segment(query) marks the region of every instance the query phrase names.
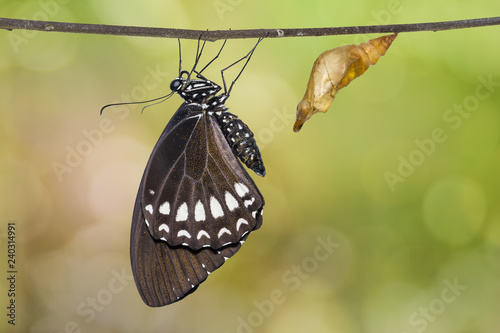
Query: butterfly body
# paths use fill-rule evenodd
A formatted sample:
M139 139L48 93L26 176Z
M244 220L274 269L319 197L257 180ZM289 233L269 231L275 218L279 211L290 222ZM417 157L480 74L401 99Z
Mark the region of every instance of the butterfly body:
M260 176L265 176L265 168L253 134L247 125L240 120L237 116L226 111L219 113L215 113L215 116L220 126L223 133L231 147L235 155L249 168L255 172Z
M133 215L131 239L131 259L134 277L141 297L148 306L161 306L175 302L190 294L212 272L238 251L250 233L262 226L262 214L264 199L254 182L237 158L261 176L266 174L260 153L252 132L236 115L228 112L224 104L229 95L225 93L217 94L222 88L199 74L199 79L182 78L182 71L178 78L174 79L171 84L172 91L177 92L185 101L170 120L154 148L147 165L139 189Z

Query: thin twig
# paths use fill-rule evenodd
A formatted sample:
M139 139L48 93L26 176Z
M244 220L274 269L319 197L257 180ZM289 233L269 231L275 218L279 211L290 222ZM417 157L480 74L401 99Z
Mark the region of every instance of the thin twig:
M12 30L16 29L46 31L108 35L173 38L188 39L199 39L211 41L222 39L233 39L260 38L264 37L271 38L338 35L357 34L380 33L394 33L422 31L433 31L459 29L496 25L500 25L500 17L485 18L454 21L408 24L382 25L341 27L292 29L259 29L237 30L215 30L211 31L145 27L71 23L0 18L0 29Z

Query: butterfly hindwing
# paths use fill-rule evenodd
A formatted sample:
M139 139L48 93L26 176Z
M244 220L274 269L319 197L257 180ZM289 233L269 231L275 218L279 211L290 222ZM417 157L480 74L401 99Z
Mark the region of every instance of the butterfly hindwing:
M240 242L228 245L219 250L205 248L195 251L183 246L173 247L160 240L156 240L152 237L145 223L140 197L138 194L135 206L132 224L131 245L131 257L134 279L141 297L146 304L153 307L163 306L180 300L196 290L199 284L207 278L209 274L218 268L230 257L238 251L248 235L244 236ZM139 195L142 190L142 185L139 190Z

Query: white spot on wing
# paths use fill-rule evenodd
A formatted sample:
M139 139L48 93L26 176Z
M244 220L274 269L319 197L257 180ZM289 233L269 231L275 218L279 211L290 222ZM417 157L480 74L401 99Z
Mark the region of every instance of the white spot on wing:
M165 201L159 208L159 212L164 215L166 215L170 214L170 203L167 201Z
M222 227L218 234L218 238L220 238L226 233L230 235L231 235L231 233L228 229L224 227L223 229Z
M204 206L202 202L200 201L198 201L195 206L195 221L204 221L206 217L205 212Z
M159 227L159 231L162 231L163 230L168 233L169 232L169 228L167 224L161 224Z
M213 217L216 218L224 216L224 213L220 204L216 198L212 196L210 200L210 209Z
M154 195L155 193L155 191L151 189L148 190L150 191L148 191L150 195Z
M249 193L249 189L248 188L245 184L241 183L240 184L245 192L245 193Z
M149 212L151 214L153 214L153 208L151 204L150 204L146 206L145 205L145 210Z
M236 227L237 231L238 231L242 224L247 224L248 226L248 222L245 219L241 218L237 221Z
M238 203L232 194L228 192L225 193L225 198L226 204L228 207L230 211L232 211L237 208L238 208L239 204Z
M185 230L180 230L177 235L177 237L182 237L184 236L188 238L191 238L191 235ZM186 245L188 244L183 243L184 246L184 244Z
M149 226L149 221L148 223L147 219L144 220L146 225L147 225L148 228Z
M210 239L210 237L208 233L204 230L200 230L198 233L197 238L198 240L202 238L201 237L205 236L206 237L209 239Z
M245 194L249 192L249 189L244 184L240 183L235 183L234 187L238 195L241 197L245 196Z
M251 204L255 202L255 198L253 196L251 200L245 200L244 203L245 207L249 207Z
M181 204L177 211L176 217L176 221L179 222L186 221L188 217L188 210L187 203L185 202Z

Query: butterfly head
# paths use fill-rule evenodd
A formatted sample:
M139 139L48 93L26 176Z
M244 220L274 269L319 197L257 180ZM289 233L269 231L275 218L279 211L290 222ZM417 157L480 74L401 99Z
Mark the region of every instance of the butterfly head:
M175 78L171 83L170 86L170 90L171 88L172 92L178 92L182 87L183 83L183 79L179 78Z

